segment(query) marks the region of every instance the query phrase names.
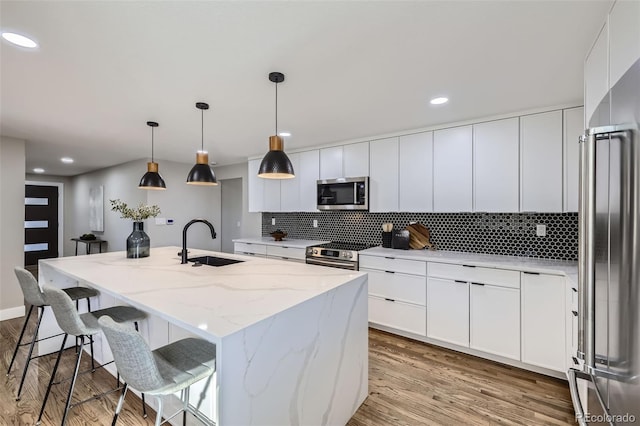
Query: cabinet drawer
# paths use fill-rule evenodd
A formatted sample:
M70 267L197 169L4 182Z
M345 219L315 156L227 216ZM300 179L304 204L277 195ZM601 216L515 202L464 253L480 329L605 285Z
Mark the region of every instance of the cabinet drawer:
M490 268L440 263L429 262L427 268L429 276L443 278L488 284L504 287L516 288L520 288L520 272L516 271Z
M384 257L361 255L360 254L359 259L360 268L380 270L386 270L396 272L418 275L426 276L426 262L401 259L397 259L392 256Z
M284 246L266 246L266 252L267 256L272 257L281 257L293 259L304 260L305 258L305 248L296 248Z
M234 251L243 254L252 254L250 253L257 254L266 255L266 246L262 244L243 243L235 243Z
M305 259L299 259L290 257L282 256L265 256L270 259L281 260L292 262L305 263Z
M234 250L234 254L251 256L265 258L266 256L267 255L257 253L241 251Z
M426 306L426 278L422 276L411 275L400 273L371 270L360 268L361 272L368 272L369 294L398 301L407 302L419 305Z
M426 336L426 307L414 305L396 301L397 302L388 301L382 298L373 296L369 296L369 321L373 323L409 332L423 336Z

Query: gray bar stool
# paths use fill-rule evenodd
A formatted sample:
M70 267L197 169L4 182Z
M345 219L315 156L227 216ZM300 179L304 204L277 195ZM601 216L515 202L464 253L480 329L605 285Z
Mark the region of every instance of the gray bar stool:
M27 373L31 360L41 356L32 357L35 343L40 341L59 336L60 334L41 339L37 339L38 334L45 307L48 306L40 289L38 283L32 273L21 267L15 267L14 270L23 294L25 300L30 306L27 314L19 337L17 341L6 375L9 375L15 360L19 348L26 345L29 345L28 355L25 363L16 397L16 400L19 401ZM62 289L76 304L76 309L80 299L87 299L87 309L91 311L90 298L96 296L100 293L94 289L80 286ZM22 342L29 320L35 306L39 311L36 327L30 342Z
M64 331L64 337L50 379L36 424L41 424L46 405L56 374L68 335L72 335L80 339L80 347L77 354L74 372L72 376L61 424L65 425L69 410L74 406L97 398L93 397L71 405L75 383L78 375L83 348L85 344L85 337L89 337L89 341L93 344L93 336L101 331L97 319L105 314L111 316L119 323L133 323L138 330L138 321L146 317L144 312L129 306L116 306L81 314L75 308L71 299L64 291L50 286L45 285L43 289L45 301L51 306L59 327ZM62 380L54 384L62 383L67 380ZM120 388L115 388L112 392ZM105 363L101 367L109 363Z
M111 425L115 426L129 386L143 393L157 396L158 406L155 425L159 426L163 423L162 418L163 396L181 391L183 408L166 419L167 421L183 412L183 424L186 424L186 413L190 412L205 424L215 424L189 405L189 389L191 385L206 378L210 381L216 367L216 346L208 341L197 338L187 338L169 344L152 351L139 333L135 332L130 328L118 323L108 316L101 316L98 321L106 337L113 354L116 365L125 382Z

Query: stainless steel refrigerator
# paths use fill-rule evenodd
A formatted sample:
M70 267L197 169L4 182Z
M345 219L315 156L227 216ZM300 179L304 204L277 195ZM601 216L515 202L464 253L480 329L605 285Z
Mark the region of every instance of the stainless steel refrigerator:
M580 143L581 161L580 171L579 254L579 268L578 351L568 375L577 419L580 424L621 424L640 421L640 138L638 128L640 121L640 60L638 60L610 91L596 110ZM577 392L582 387L586 392Z

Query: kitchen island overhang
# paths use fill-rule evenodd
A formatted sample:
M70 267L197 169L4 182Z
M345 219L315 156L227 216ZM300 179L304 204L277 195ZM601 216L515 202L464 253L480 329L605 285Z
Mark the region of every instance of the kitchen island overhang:
M153 248L149 258L127 260L123 252L87 256L52 259L40 262L40 282L56 286L87 285L101 290L100 308L115 304L128 304L148 312L149 318L140 330L153 348L162 345L165 323L167 328L167 343L190 333L216 343L217 369L214 390L209 390L211 406L209 414L219 425L345 424L366 398L368 373L367 298L367 277L364 273L268 259L191 249L191 256L210 255L244 261L221 267L181 265L177 247ZM45 333L50 336L57 329L53 317L49 316ZM95 356L109 362L111 354L106 345Z

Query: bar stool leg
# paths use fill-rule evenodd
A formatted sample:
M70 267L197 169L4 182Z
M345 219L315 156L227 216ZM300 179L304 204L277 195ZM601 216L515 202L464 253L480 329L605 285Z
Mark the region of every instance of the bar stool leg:
M55 377L60 361L68 335L65 333L60 350L59 350L58 354L51 376L44 398L38 418L36 422L37 425L40 425L45 408Z
M25 332L32 312L35 305L31 305L25 319L21 332L16 344L6 375L8 376L14 362ZM34 338L32 341L35 340L35 333ZM37 329L36 332L37 335Z
M118 416L123 406L127 390L128 390L128 384L124 383L123 391L122 392L117 405L112 422L112 426L115 426L117 421Z
M158 407L156 417L155 426L161 426L162 422L162 421L163 399L161 395L157 396L158 403Z
M32 358L33 351L35 343L37 338L37 334L40 326L44 311L45 307L43 306L38 306L39 313L36 327L30 344L28 353L26 361L20 383L16 398L16 401L19 401L21 393L26 377L29 365Z
M80 349L77 355L76 363L73 375L69 389L65 408L62 419L61 425L63 426L65 425L67 416L70 409L73 392L76 380L78 375L80 364L82 354L84 345L84 336L80 337L81 344Z
M190 387L186 387L184 390L184 397L183 416L183 426L186 426L187 419L187 415L189 400L189 391Z

